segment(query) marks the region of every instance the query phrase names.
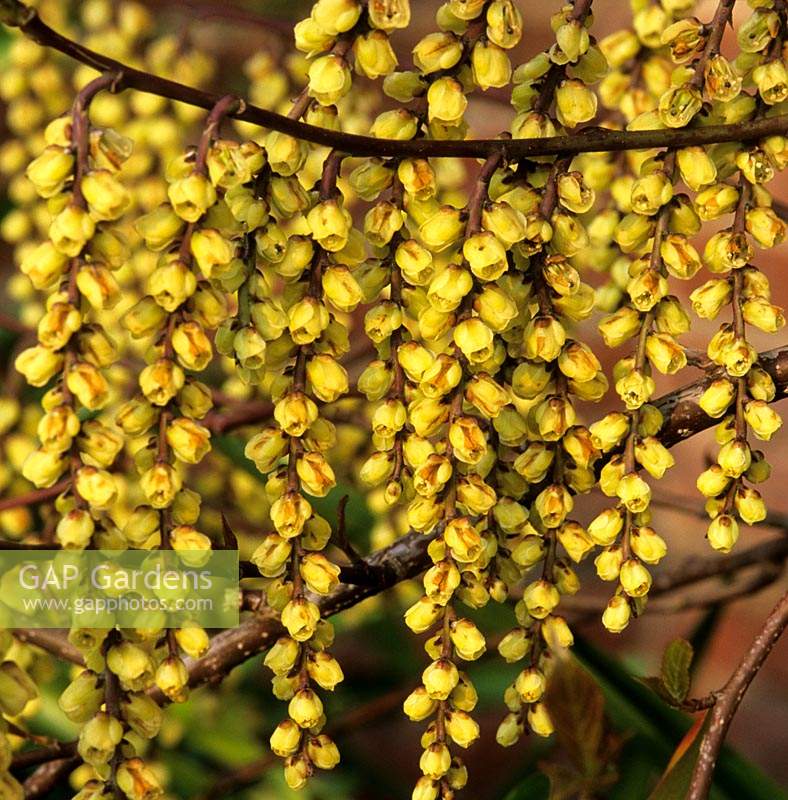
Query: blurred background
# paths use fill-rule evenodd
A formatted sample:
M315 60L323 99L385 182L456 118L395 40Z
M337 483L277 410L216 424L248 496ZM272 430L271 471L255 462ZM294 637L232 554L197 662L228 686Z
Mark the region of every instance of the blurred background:
M692 640L697 652L692 693L697 697L724 684L785 587L785 575L728 603L672 613L648 613L619 636L608 635L595 616L575 622L578 656L601 682L609 724L621 749L619 784L597 796L630 800L645 798L689 724L688 718L667 708L650 690L629 676L657 675L663 648L678 635ZM401 713L401 703L425 663L420 643L401 622L401 611L417 590L407 584L353 608L336 621L338 633L336 652L347 678L328 705L343 759L340 770L310 785L306 797L386 800L408 796L417 774L420 726L408 722ZM267 738L283 712L270 693L269 675L257 657L234 672L221 686L197 691L191 703L171 708L156 748L163 769L169 773L172 797L241 797L258 800L291 796L266 754ZM207 85L226 92L243 86L244 61L263 48L280 58L291 49L291 25L307 13L310 5L302 0L242 2L157 0L148 4L158 28L170 31L214 57L218 69ZM788 785L788 691L788 639L779 643L749 691L735 719L728 742L743 759L727 753L718 783L718 798L781 797L779 786ZM517 672L517 665L505 665L494 653L469 668L480 695L481 738L467 753L470 781L464 797L481 800L547 797L547 782L539 762L562 763L549 742L526 736L511 750L496 746L493 735L503 712L502 691ZM670 553L658 570L669 570L689 558L713 556L704 538L705 526L694 481L714 448L711 430L675 447L676 466L655 487L654 527L668 542ZM773 467L772 477L762 488L775 525L743 529L739 549L788 533L788 453L785 428L762 448ZM553 43L548 18L560 7L557 2L522 2L526 34L511 59L515 66ZM489 97L474 96L468 117L474 137L494 136L507 128L514 114L505 96L492 90ZM41 678L50 682L34 723L40 731L68 738L73 732L54 702L66 676L41 661ZM393 36L402 69L409 65L411 48L421 36L434 29L435 0L412 0L412 27ZM594 0L594 33L599 38L628 24L629 4L620 0ZM788 306L788 282L781 278L788 265L788 245L783 244L758 263L771 278L775 303ZM363 548L373 521L361 498L354 494L349 533ZM510 609L495 606L478 613L485 631L503 633L514 623ZM581 330L608 372L620 354L606 349L592 324ZM601 606L610 592L583 564L584 598ZM693 319L693 331L682 341L701 351L717 324ZM585 524L606 504L598 492L582 499L578 520ZM690 366L673 379L658 379L659 394L696 379L700 374ZM0 285L5 286L13 268L12 247L0 246ZM589 409L587 422L619 407L612 391L602 404ZM1 342L3 362L10 360L19 332L5 331ZM776 199L788 200L785 175L769 185ZM702 20L711 19L716 3L703 0L695 13ZM776 346L773 339L753 331L753 344L760 350ZM6 289L2 308L13 315L19 302ZM701 586L684 592L691 606L708 589ZM680 285L684 299L703 278ZM13 211L13 203L3 195L0 215ZM747 3L739 2L735 20L750 12ZM5 53L11 41L6 34L0 41L0 52ZM339 491L326 499L335 508ZM0 129L0 144L11 134Z

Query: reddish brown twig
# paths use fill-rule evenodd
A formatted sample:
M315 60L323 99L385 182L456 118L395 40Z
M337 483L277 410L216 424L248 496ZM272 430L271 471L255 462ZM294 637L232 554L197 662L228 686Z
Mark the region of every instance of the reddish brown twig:
M401 141L350 134L313 126L256 106L247 105L232 117L283 132L303 140L327 146L351 155L401 158L451 157L483 158L498 152L511 161L541 155L566 155L584 152L615 151L664 147L673 148L733 141L753 141L773 135L784 135L788 130L788 114L732 124L680 129L633 131L615 131L592 127L579 130L574 135L526 139L433 140L423 138ZM38 17L35 11L17 0L4 0L0 9L0 21L19 27L22 32L42 45L51 47L99 71L123 72L116 84L116 90L133 88L205 109L212 109L221 97L131 67L91 50L53 30Z
M25 800L33 800L47 796L57 786L62 784L68 774L79 765L80 760L77 756L51 761L40 766L23 783L24 794Z
M63 491L70 485L70 479L64 479L50 487L34 490L27 493L6 498L0 500L0 511L23 506L33 506L54 498Z
M727 732L733 718L750 684L755 677L782 633L788 625L788 592L786 592L767 618L762 629L752 643L745 656L726 684L717 694L716 701L710 713L710 724L701 742L699 756L694 768L687 800L706 800L710 792L714 768Z
M84 659L82 653L73 645L69 642L65 632L51 629L25 628L16 628L11 630L14 636L21 641L39 647L65 661L84 666Z

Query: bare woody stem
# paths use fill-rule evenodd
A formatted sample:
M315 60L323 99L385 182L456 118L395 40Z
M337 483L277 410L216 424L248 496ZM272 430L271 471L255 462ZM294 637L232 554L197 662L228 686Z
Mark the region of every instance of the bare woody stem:
M95 96L100 92L108 89L112 91L120 76L118 72L108 72L92 80L79 91L72 106L72 146L75 152L76 169L73 188L73 202L80 207L85 208L85 201L82 194L81 183L88 168L89 156L89 141L90 127L88 113L89 106Z
M788 114L733 124L670 130L638 131L614 131L593 127L582 129L571 135L516 140L490 139L455 141L420 139L400 141L344 133L306 124L268 110L247 104L229 116L291 135L301 140L327 146L351 155L402 158L452 157L485 158L496 151L509 161L543 155L567 155L590 152L615 151L669 147L674 148L734 141L751 141L788 132ZM222 97L136 69L89 49L55 31L40 19L35 11L17 0L0 0L0 21L20 28L23 33L43 46L48 46L99 71L120 73L114 85L115 91L134 89L210 110Z
M788 592L786 592L769 615L762 629L753 641L747 653L727 683L717 694L716 701L710 713L710 721L708 729L701 742L699 756L694 769L687 800L706 800L710 791L714 769L724 740L733 718L750 684L760 669L779 638L788 625Z

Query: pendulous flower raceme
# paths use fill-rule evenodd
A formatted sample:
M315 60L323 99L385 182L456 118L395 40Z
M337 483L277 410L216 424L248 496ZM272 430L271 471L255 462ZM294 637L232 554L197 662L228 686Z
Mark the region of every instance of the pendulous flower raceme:
M754 440L770 441L782 424L771 403L785 390L755 345L785 326L758 253L783 243L787 226L767 187L788 161L785 131L753 139L745 130L788 113L785 3L754 0L732 34L733 0L720 0L709 20L697 19L693 2L633 2L631 26L597 40L591 0L555 6L550 46L517 65L511 61L527 27L527 4L513 0L447 0L402 53L417 7L407 0L319 0L293 30L295 54L275 35L242 64L248 98L190 94L188 86L209 84L218 65L190 37L169 34L142 4L90 0L77 15L87 45L99 54L74 74L30 39L15 37L1 88L11 138L0 149L0 166L13 207L0 224L19 268L6 285L24 337L14 364L41 403L9 387L0 398L0 490L12 496L39 489L54 507L0 509L0 532L8 542L65 548L243 552L241 607L251 621L272 620L263 661L288 714L265 732L292 790L339 764L331 695L346 677L335 655L333 612L414 575L396 599L427 657L402 706L407 718L424 724L414 800L453 799L470 779L462 753L480 737L473 661L498 657L509 669L497 742L509 748L526 733L551 736L550 681L573 641L569 598L595 577L614 586L600 618L607 631L620 634L642 612L670 541L651 507L655 485L673 465L661 377L703 369L698 408L717 422L715 460L698 478L712 548L726 554L767 511L757 487L772 469ZM156 616L143 629L74 628L67 639L83 661L58 699L62 712L79 727L75 797L155 800L169 790L153 741L214 654L211 633L195 622L171 630ZM0 708L7 717L21 717L36 694L22 640L0 631ZM454 157L479 118L477 102L495 103L503 92L514 110L477 162ZM343 494L352 492L375 513L372 557L364 559L347 536ZM0 797L23 797L11 760L10 726L0 737ZM41 39L40 18L13 0L0 0L2 19ZM696 319L720 322L700 353L685 344ZM604 130L625 138L622 153L572 146L586 136L604 144ZM65 29L69 15L43 0L39 14ZM420 550L409 564L377 556L402 547ZM701 138L711 126L735 126L743 137ZM606 499L594 516L580 500L598 488ZM664 143L637 150L626 137L642 132ZM489 602L514 610L494 612L503 625L486 631ZM228 430L246 455L229 460ZM126 61L150 70L146 86ZM607 373L601 347L618 351ZM185 84L175 95L156 75Z

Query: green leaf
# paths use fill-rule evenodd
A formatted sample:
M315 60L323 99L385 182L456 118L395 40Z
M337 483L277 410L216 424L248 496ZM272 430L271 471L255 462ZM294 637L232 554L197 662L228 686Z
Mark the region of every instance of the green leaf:
M655 758L668 759L676 744L692 725L688 716L669 707L649 689L630 675L619 662L580 636L576 636L574 651L584 665L589 668L600 683L606 698L609 715L619 730L635 730L650 741L649 747ZM715 788L724 791L724 797L733 800L788 800L788 794L755 765L725 745L722 750L715 773Z
M690 670L693 658L693 648L689 642L681 638L677 638L668 645L663 654L661 666L661 680L666 692L676 704L682 703L688 695L690 686Z
M673 699L669 694L666 689L662 678L654 676L643 676L645 677L636 676L636 679L648 687L658 696L667 703L674 704Z

